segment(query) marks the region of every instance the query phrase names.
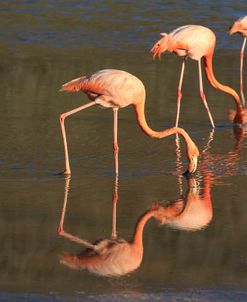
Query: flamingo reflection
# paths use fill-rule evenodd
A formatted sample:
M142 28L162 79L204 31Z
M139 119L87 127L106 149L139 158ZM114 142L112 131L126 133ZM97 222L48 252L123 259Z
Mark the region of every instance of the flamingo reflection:
M176 200L171 202L164 206L159 205L159 210L155 218L161 223L173 228L182 230L191 231L196 231L207 227L211 221L213 216L212 204L210 195L211 187L211 177L204 177L204 190L203 194L197 182L194 178L187 179L187 183L188 187L186 193Z
M213 212L211 196L211 189L212 185L216 185L222 177L229 176L233 176L240 166L240 152L243 146L247 130L245 127L239 128L233 126L233 133L236 140L234 150L230 151L225 154L219 154L210 152L212 142L214 138L214 130L212 130L208 137L207 142L201 153L201 158L200 165L198 169L198 175L197 179L193 178L187 178L187 190L185 194L183 194L183 178L181 178L181 173L182 167L181 160L180 141L178 135L176 138L176 152L177 158L176 167L178 178L178 185L180 194L180 198L159 209L159 217L157 214L156 218L160 223L178 229L193 231L206 228L210 223L213 216ZM219 171L220 168L224 169L220 174Z
M113 197L113 215L112 232L110 238L100 240L94 243L91 243L69 233L64 230L64 221L66 210L69 188L70 178L66 178L65 193L63 208L58 232L60 236L63 236L73 241L86 247L86 249L77 255L62 255L60 261L64 264L75 269L86 269L90 272L98 275L110 277L115 277L127 274L137 269L141 264L143 256L143 231L146 224L153 216L157 215L158 207L152 208L141 215L136 224L132 238L130 241L117 237L116 226L116 210L118 199L118 179L116 176Z
M200 183L193 177L186 177L187 185L187 189L185 195L183 192L183 178L181 178L180 173L182 169L181 157L180 140L178 136L176 136L176 155L177 159L176 164L176 168L178 180L178 184L180 197L173 201L168 203L162 207L160 205L159 214L155 217L159 222L173 228L189 231L196 231L207 227L211 221L213 216L212 204L211 197L211 174L204 174ZM205 151L210 148L210 144L213 139L214 130L213 129L209 136L209 138L204 150ZM201 186L201 181L203 184L203 193Z

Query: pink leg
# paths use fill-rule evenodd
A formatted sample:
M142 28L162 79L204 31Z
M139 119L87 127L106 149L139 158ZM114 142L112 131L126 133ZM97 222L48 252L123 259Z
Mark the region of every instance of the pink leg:
M111 238L116 239L117 237L116 224L117 218L117 211L118 195L118 177L119 176L115 175L115 179L114 192L112 201L113 207L113 214L112 231Z
M183 58L182 66L180 74L180 78L178 88L177 105L177 111L175 127L178 127L179 116L180 114L180 109L182 94L182 86L184 73L185 65L185 58Z
M245 107L245 99L243 89L243 68L244 52L247 38L245 37L243 41L243 43L240 55L240 90L242 101L243 106Z
M94 248L96 247L94 245L87 241L79 238L80 237L75 236L64 231L64 220L66 211L68 196L70 181L70 176L66 176L65 181L65 186L64 201L61 216L59 225L58 232L59 235L67 238L72 241L83 245L89 248L95 249Z
M113 148L114 152L115 166L115 175L118 175L119 171L118 156L119 151L118 140L118 109L120 108L113 108L114 116L114 135Z
M201 60L198 60L199 76L200 93L201 98L208 113L208 114L212 127L215 128L214 122L208 106L205 94L204 94L202 78L201 64Z
M94 101L67 112L60 115L60 122L62 133L64 145L65 159L65 169L64 174L71 174L70 166L69 161L68 149L67 142L66 134L64 122L66 117L67 117L82 110L92 106L96 104L96 102Z

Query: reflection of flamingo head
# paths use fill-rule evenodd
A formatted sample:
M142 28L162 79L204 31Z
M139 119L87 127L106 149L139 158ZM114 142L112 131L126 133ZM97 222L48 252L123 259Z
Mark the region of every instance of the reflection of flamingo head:
M153 211L154 209L154 218L161 224L165 224L174 217L180 215L183 210L184 206L184 202L182 199L178 199L177 201L173 203L166 206L162 206L156 203L154 203L151 207Z
M157 55L158 55L159 59L160 59L162 53L166 51L168 47L169 35L165 33L161 33L161 34L163 37L155 43L151 50L152 55L153 53L153 58L154 60Z

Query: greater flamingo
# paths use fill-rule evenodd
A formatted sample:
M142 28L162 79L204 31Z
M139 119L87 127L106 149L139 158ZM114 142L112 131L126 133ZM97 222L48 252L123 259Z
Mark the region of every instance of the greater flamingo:
M247 16L244 16L235 21L232 27L230 27L229 32L230 36L231 35L235 33L239 33L244 37L242 47L240 53L240 89L242 100L243 106L245 106L245 101L243 83L243 68L244 52L246 44L247 36Z
M238 94L231 88L218 82L215 77L212 64L213 57L216 40L215 34L210 29L203 26L195 25L187 25L178 28L169 33L160 33L163 37L155 43L151 50L153 54L153 60L158 55L160 59L162 53L166 51L173 52L178 56L184 57L183 58L178 88L177 107L177 113L175 127L177 127L179 119L181 98L182 98L182 88L185 65L185 61L187 57L198 61L200 96L208 113L209 118L213 129L215 126L208 106L203 88L201 65L201 58L203 57L205 65L204 69L208 80L213 87L231 95L235 102L237 111L234 119L234 123L242 125L243 121L243 108Z
M96 72L90 75L81 77L73 80L63 85L60 91L81 91L87 94L87 95L91 101L87 104L67 112L60 115L60 121L64 143L65 157L65 169L64 174L70 174L71 172L70 168L67 141L64 122L65 118L84 109L97 104L104 107L112 108L114 115L114 142L113 142L115 162L115 174L118 174L118 152L119 150L117 138L118 116L118 109L132 104L136 113L138 123L144 133L153 138L162 138L174 134L178 134L182 135L186 143L187 151L187 156L189 161L188 170L189 173L193 173L196 169L199 152L196 146L190 137L184 129L176 127L166 129L160 132L152 130L148 125L146 121L144 108L145 106L145 88L142 82L135 76L127 72L121 70L105 69Z

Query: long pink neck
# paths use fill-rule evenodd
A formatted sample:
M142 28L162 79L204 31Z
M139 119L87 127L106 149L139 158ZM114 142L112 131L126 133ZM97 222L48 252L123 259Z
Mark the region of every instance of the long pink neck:
M242 106L240 98L236 91L230 87L222 84L216 80L213 70L213 63L212 65L213 59L213 49L208 55L204 56L205 69L205 73L208 80L213 87L222 91L232 96L235 102L236 106L237 114L234 120L234 122L242 124L243 122L242 110Z
M168 128L162 131L155 131L151 129L148 125L146 121L145 114L145 103L144 101L136 104L134 106L136 113L138 123L143 132L149 136L153 138L159 138L159 139L175 134L181 134L184 139L186 143L187 147L187 153L188 155L191 148L196 148L195 144L194 143L190 137L184 129L176 127Z

